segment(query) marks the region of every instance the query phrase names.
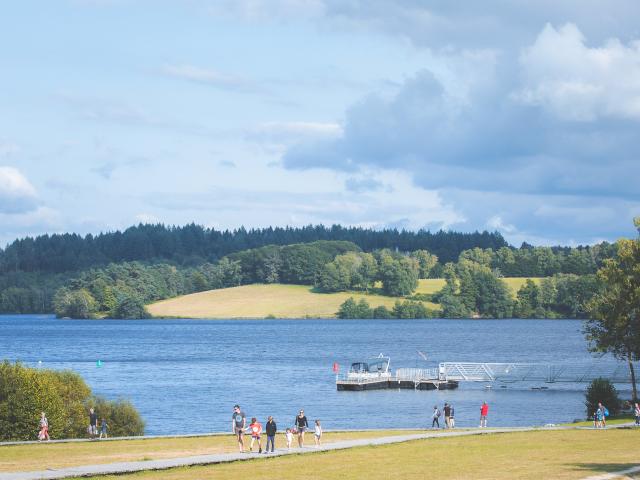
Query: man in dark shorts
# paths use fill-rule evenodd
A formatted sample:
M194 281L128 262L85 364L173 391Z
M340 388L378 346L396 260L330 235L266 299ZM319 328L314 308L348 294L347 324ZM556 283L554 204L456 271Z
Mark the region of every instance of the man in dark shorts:
M88 432L90 436L90 438L95 439L98 433L98 429L97 427L98 421L98 417L93 408L90 408L89 413L89 427Z
M443 411L445 419L445 428L449 429L451 426L450 422L451 418L451 408L448 403L445 403L444 406Z
M232 416L232 431L237 437L239 448L240 453L244 453L244 446L243 437L244 431L246 427L246 417L245 413L241 410L239 405L234 405L234 412Z

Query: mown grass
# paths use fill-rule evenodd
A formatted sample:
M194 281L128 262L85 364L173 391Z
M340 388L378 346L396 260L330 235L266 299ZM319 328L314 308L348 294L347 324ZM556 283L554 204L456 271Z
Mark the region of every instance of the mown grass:
M199 467L181 468L113 477L100 477L124 480L132 479L147 480L161 479L172 480L193 480L205 478L227 479L248 478L291 480L306 476L316 479L338 479L342 480L365 479L489 479L493 480L530 479L577 479L597 474L622 470L640 464L637 446L640 436L640 430L625 429L621 430L583 430L541 431L430 439L383 446L355 448L347 450L248 461Z
M0 472L7 472L41 470L91 464L100 464L127 461L136 461L162 459L198 455L237 452L237 444L234 436L230 435L203 437L145 439L83 442L79 443L44 443L10 446L0 446ZM324 444L342 440L350 440L420 432L390 431L326 432L323 438ZM276 447L285 445L283 434L279 434L276 439ZM313 444L313 435L308 435L306 439L308 444ZM247 448L251 440L247 437Z
M146 307L153 316L164 317L197 318L264 318L268 316L279 318L333 318L342 303L352 296L357 301L364 297L372 308L383 305L391 309L399 298L358 292L316 293L311 286L275 284L254 284L196 293L157 302ZM427 302L423 302L427 308L438 309L437 305Z
M283 318L333 318L342 303L350 297L358 301L363 297L372 308L383 305L391 309L397 300L404 300L400 298L381 295L379 287L369 294L358 292L319 293L309 286L277 284L253 284L242 286L201 292L156 302L147 307L150 313L155 317L196 318L264 318L268 317ZM445 284L444 279L422 279L415 293L422 294L431 294L440 290ZM511 289L514 294L526 280L525 278L505 278L504 280ZM430 310L439 310L439 305L431 302L421 302ZM541 279L532 279L538 283Z

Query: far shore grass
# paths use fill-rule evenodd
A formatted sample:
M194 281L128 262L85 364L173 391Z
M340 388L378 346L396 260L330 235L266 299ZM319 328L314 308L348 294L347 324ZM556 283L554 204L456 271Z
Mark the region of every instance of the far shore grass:
M205 478L226 479L250 478L288 480L304 477L324 480L335 479L344 480L390 478L421 480L478 479L482 480L543 479L573 480L604 473L623 470L640 464L640 454L637 446L640 439L640 429L620 429L616 430L567 430L520 432L463 437L435 438L381 446L362 447L345 450L267 459L260 459L224 464L142 472L138 474L97 477L102 479L125 480L197 480Z
M149 460L222 453L232 453L237 451L237 444L234 435L223 435L179 438L160 438L102 441L58 443L43 443L9 446L0 446L0 472L10 472L53 469L82 465ZM423 433L423 431L388 430L382 431L327 432L323 436L323 443L339 441L418 433ZM283 434L279 433L276 439L276 447L284 446ZM313 435L306 435L307 444L313 444ZM245 442L247 449L250 443L250 436L246 436Z
M269 317L282 318L334 318L342 303L352 296L357 301L364 298L372 308L384 305L391 310L396 302L405 298L384 296L376 292L367 294L363 292L318 293L311 286L276 284L253 284L236 287L200 292L160 301L147 306L148 311L155 317L174 318L201 318L224 319L239 318L260 319ZM420 279L416 294L432 294L440 290L445 284L444 279ZM511 289L514 295L527 278L505 278L504 280ZM429 302L422 302L428 309L439 310L439 305Z

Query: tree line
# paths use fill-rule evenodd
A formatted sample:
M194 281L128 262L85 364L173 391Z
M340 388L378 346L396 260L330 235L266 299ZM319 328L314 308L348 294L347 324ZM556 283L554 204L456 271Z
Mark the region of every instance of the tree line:
M498 232L480 232L466 233L446 231L433 232L422 230L416 232L404 230L390 229L377 230L358 227L311 225L303 227L273 227L247 230L243 228L222 231L193 224L182 226L167 226L160 224L140 224L121 231L109 232L96 235L58 234L17 239L0 252L0 273L13 272L49 272L56 273L82 270L111 263L137 261L155 263L163 262L186 266L194 266L208 262L212 264L230 253L272 245L281 246L327 240L352 242L366 252L386 248L403 251L429 250L445 261L454 261L462 251L476 247L484 249L489 248L496 250L509 245Z

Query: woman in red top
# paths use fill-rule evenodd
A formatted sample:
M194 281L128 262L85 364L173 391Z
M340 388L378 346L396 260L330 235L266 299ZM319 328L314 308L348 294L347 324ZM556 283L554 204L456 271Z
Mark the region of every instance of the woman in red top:
M486 428L487 426L487 419L489 407L487 403L483 401L483 403L480 410L480 428Z

